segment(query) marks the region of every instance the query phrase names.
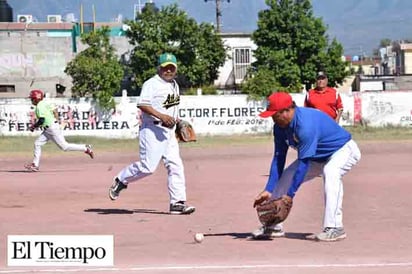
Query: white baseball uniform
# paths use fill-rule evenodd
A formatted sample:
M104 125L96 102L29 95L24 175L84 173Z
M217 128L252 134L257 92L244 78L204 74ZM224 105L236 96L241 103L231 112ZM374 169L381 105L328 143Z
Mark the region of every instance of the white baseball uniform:
M161 125L161 121L146 113L142 112L142 123L140 127L139 136L140 160L131 164L120 171L117 177L122 183L126 185L131 182L135 181L152 174L156 169L160 161L163 160L164 164L168 171L168 180L167 180L170 199L170 203L174 203L180 201L186 201L186 192L184 170L183 162L180 156L178 142L175 136L175 127L168 128ZM179 88L178 84L174 81L168 82L162 79L159 75L155 75L144 83L142 89L139 100L138 106L150 106L160 113L166 114L176 119L178 114L178 105L180 101Z

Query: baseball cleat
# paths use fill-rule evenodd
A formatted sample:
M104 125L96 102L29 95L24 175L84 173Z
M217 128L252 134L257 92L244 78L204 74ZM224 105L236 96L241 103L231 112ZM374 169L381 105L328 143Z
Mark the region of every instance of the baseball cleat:
M184 201L180 201L173 204L170 204L170 214L177 215L188 215L193 213L194 211L195 213L195 207L187 205L186 205Z
M118 197L120 193L120 191L127 188L127 185L123 184L118 178L115 178L114 181L113 185L109 188L109 198L112 200L116 200Z
M94 156L94 155L91 145L86 145L86 148L85 153L89 155L91 159L92 158L93 160Z
M25 169L32 172L36 172L39 171L39 167L38 167L33 163L29 163L31 164L27 164L23 167L27 168Z
M343 228L340 228L328 227L324 229L324 231L316 235L316 240L321 241L331 242L334 241L342 240L346 238L346 234Z

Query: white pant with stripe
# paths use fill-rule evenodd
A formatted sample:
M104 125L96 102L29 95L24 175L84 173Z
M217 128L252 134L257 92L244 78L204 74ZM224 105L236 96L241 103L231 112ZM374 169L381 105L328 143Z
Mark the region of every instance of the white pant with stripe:
M116 177L126 185L150 175L156 170L161 160L166 168L168 173L167 184L170 199L170 203L174 203L180 201L186 201L186 186L183 163L180 154L178 142L175 136L175 129L169 129L162 126L153 124L153 122L148 122L142 124L139 135L140 160L130 164L121 170Z

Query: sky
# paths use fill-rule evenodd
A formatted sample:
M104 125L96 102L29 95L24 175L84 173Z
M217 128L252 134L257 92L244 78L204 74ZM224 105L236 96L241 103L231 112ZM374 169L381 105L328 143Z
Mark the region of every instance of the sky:
M356 55L361 54L371 55L373 50L379 46L380 39L388 38L394 40L408 39L412 38L412 15L412 0L312 0L314 16L321 17L324 23L328 28L328 35L330 39L335 38L344 46L345 54ZM126 19L132 19L135 9L152 0L7 0L14 9L14 18L19 14L32 14L43 22L48 14L59 14L63 16L73 12L76 18L80 18L80 6L83 6L84 21L92 22L94 6L97 21L103 22L112 21L117 18ZM221 12L221 28L223 32L242 32L251 33L257 28L258 11L268 8L264 0L220 0ZM216 23L216 0L164 0L153 0L157 7L176 3L192 17L201 22Z

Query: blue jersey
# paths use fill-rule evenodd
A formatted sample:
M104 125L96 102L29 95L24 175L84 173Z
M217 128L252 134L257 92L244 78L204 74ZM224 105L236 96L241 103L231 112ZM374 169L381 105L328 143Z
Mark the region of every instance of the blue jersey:
M281 151L285 151L288 146L296 148L298 152L298 159L306 159L318 161L322 161L327 159L335 152L345 145L351 138L351 134L339 125L327 115L321 111L311 108L295 107L295 115L288 128L282 128L276 125L274 127L275 144L279 149Z
M298 153L299 166L294 176L291 188L288 192L289 196L293 197L298 188L303 181L308 169L309 161L325 161L334 153L346 144L351 138L351 134L339 125L324 112L312 108L296 107L294 116L291 122L287 128L282 128L275 124L274 127L275 150L268 182L266 186L267 191L272 192L277 182L283 171L286 159L287 151L289 146L295 148Z

